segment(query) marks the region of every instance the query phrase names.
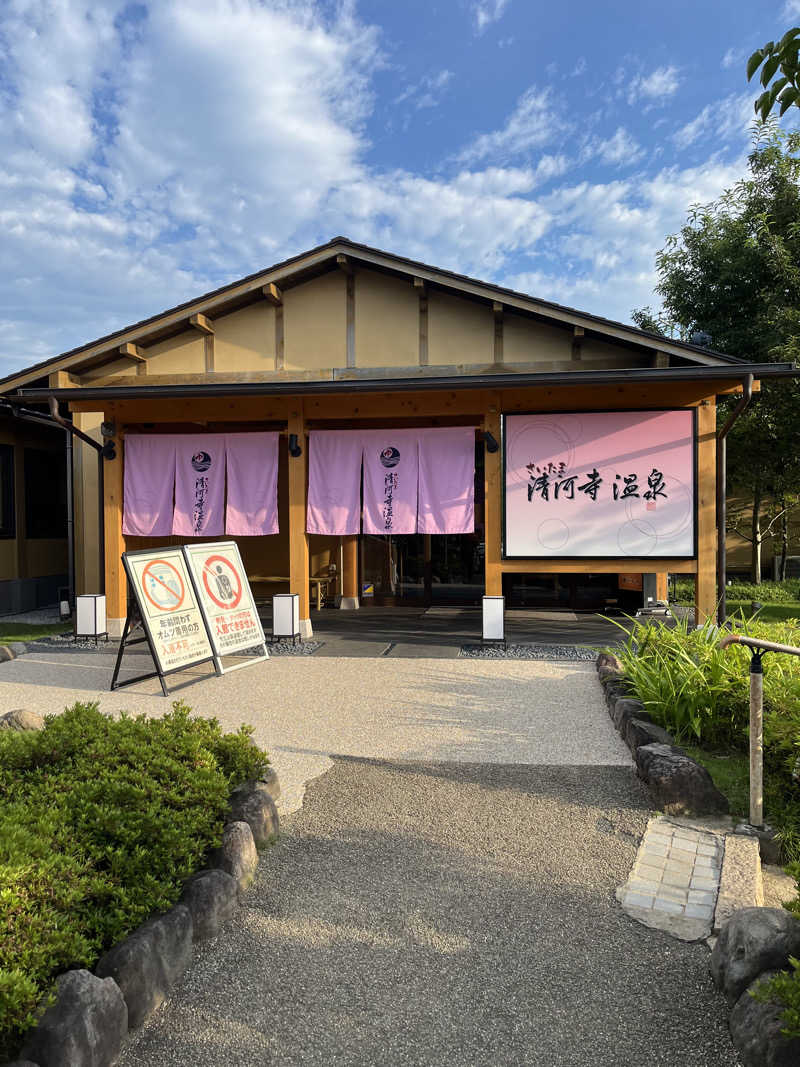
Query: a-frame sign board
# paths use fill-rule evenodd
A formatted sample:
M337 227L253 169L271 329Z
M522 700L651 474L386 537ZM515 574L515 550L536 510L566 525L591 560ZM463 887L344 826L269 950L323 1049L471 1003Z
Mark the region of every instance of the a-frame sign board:
M212 662L218 675L268 658L264 634L235 541L123 553L122 560L132 594L110 686L112 690L158 676L164 696L169 696L165 677L203 663ZM125 650L142 642L148 645L156 670L120 681L119 675ZM245 662L225 667L221 658L253 649L259 650L259 654L248 657ZM143 636L134 636L141 627Z
M265 637L236 541L185 545L183 551L200 610L203 616L213 650L215 666L219 674L245 667L268 658ZM244 653L258 649L258 654L249 656L245 661L225 666L222 657Z
M122 559L133 598L129 598L129 607L110 688L115 689L158 676L164 696L168 695L165 678L189 667L214 660L213 652L181 547L123 553ZM118 680L124 649L143 642L148 644L156 670L122 681ZM144 637L133 638L140 626Z

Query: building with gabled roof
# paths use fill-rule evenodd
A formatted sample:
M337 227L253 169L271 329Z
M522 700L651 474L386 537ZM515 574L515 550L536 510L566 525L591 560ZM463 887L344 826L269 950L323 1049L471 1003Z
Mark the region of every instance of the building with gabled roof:
M321 589L344 606L358 606L365 594L388 603L477 602L482 594L506 595L507 602L596 609L623 603L630 588L664 596L666 572L696 575L698 616L712 615L716 605L717 487L717 396L758 390L760 378L795 374L787 364L752 364L708 350L339 238L5 378L0 384L7 405L54 412L105 448L101 477L90 445L76 441L74 465L75 566L77 591L105 589L112 632L119 632L126 614L127 588L120 560L122 551L185 542L185 534L125 534L126 439L144 435L193 437L201 450L204 435L277 433L277 534L236 536L249 575L298 594L303 631L310 632L313 600ZM474 529L468 533L386 532L308 533L309 447L315 432L422 430L470 426L475 436ZM592 549L594 522L578 518L559 553L559 536L537 542L533 526L564 522L567 488L556 501L555 486L534 484L539 453L531 457L526 503L513 520L526 528L509 531L509 428L524 414L533 443L545 429L581 426L600 443L615 424L593 416L613 415L630 436L640 425L637 470L621 455L613 457L620 471L606 474L606 518L596 524L596 552ZM693 475L683 489L692 544L647 532L666 506L662 500L645 500L650 459L647 430L656 412L692 412ZM613 552L606 543L616 514L627 528ZM104 523L97 522L97 492L102 494ZM621 495L633 474L639 492Z

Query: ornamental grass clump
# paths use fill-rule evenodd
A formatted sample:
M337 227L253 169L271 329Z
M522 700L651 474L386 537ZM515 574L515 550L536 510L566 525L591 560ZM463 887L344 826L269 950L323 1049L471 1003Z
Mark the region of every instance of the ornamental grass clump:
M691 629L687 620L680 620L673 629L636 621L629 632L625 626L626 639L621 650L616 651L638 697L656 722L670 732L678 742L701 741L710 746L728 744L741 745L748 718L747 693L737 684L742 678L741 655L726 653L719 648L719 632L710 622L698 629Z
M190 709L178 701L162 719L124 716L117 721L100 713L97 703L78 703L60 715L49 716L41 732L0 733L0 1062L13 1054L23 1032L32 1025L58 974L73 967L91 967L106 949L129 934L150 915L169 909L179 898L183 881L201 866L208 851L219 844L231 790L243 781L263 775L269 760L251 741L251 729L243 726L237 734L223 735L218 721L190 717Z

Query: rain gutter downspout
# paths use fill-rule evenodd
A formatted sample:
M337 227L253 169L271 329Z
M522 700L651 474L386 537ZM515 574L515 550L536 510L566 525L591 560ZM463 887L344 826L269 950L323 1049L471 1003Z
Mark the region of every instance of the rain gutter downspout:
M95 450L97 454L98 466L98 514L97 518L98 530L99 581L99 590L100 594L105 594L105 534L104 511L104 467L103 446L75 426L71 421L64 418L59 411L59 403L55 396L50 395L48 399L51 417L56 422L70 435L70 453L71 451L71 437L75 436ZM69 514L72 515L72 500L70 496L69 501ZM68 477L71 488L71 466Z
M717 527L717 593L718 597L717 618L718 626L726 621L726 583L727 579L726 560L726 497L727 451L726 438L734 424L752 401L754 375L750 373L742 382L742 396L717 435L716 462L716 505Z

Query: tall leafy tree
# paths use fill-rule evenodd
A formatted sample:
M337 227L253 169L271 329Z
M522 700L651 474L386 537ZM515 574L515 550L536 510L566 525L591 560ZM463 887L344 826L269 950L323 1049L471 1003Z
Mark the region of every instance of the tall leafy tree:
M662 297L662 311L655 316L649 307L632 313L638 325L688 340L701 335L706 346L755 362L794 361L800 352L800 134L782 132L774 122L758 126L749 160L749 174L711 204L692 207L686 224L677 235L670 236L656 258L659 281L655 291ZM729 484L752 499L752 521L749 531L740 531L752 543L751 562L752 580L761 581L761 549L765 533L772 535L779 529L788 537L785 519L800 493L800 387L793 381L763 382L760 397L735 425L729 440ZM765 501L775 510L764 519Z
M768 42L750 56L747 66L747 77L749 81L760 68L760 81L764 90L753 105L755 110L764 122L777 104L781 116L793 105L800 106L800 28L795 27L788 30L781 40Z

